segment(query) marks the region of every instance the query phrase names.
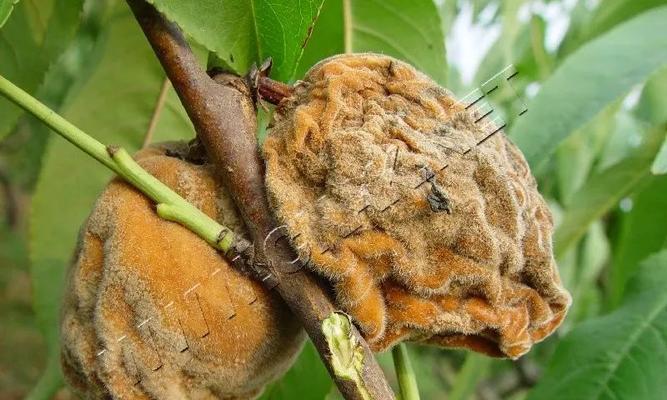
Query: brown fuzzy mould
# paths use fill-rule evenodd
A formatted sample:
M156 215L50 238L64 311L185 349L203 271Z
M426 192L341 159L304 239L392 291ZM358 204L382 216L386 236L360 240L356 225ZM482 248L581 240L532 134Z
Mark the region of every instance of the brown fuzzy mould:
M238 272L208 244L186 228L159 218L149 200L126 183L115 178L99 198L80 235L78 254L69 274L69 286L64 304L61 329L63 369L68 382L86 398L141 399L254 399L260 394L264 385L287 370L300 350L305 337L298 323L278 296L265 290L261 285ZM184 153L184 144L168 143L142 150L136 157L144 168L210 216L239 232L244 231L231 200L214 178L212 165L194 165L164 153Z
M450 93L407 64L383 55L360 54L331 57L314 66L297 86L294 95L280 103L263 149L267 164L266 183L273 210L280 222L286 225L295 248L309 267L331 281L339 306L351 314L374 350L381 351L404 339L452 347L463 347L495 356L519 357L559 326L571 301L561 283L551 249L552 218L520 151L500 132L476 146L489 133Z

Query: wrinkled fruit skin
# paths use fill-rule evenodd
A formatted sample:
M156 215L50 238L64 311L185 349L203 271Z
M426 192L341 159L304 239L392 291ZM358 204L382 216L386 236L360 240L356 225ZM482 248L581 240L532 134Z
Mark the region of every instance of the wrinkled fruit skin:
M266 182L272 207L280 223L286 225L293 245L308 266L331 282L338 305L351 314L374 350L381 351L404 339L450 347L463 347L495 356L519 357L559 326L570 304L570 296L562 286L552 252L552 216L520 151L500 132L477 144L490 132L447 91L409 65L386 56L359 54L338 56L322 61L310 70L293 96L280 103L263 149L267 165Z
M287 370L300 350L305 337L299 325L276 294L266 291L261 285L238 272L208 244L186 228L159 218L151 201L124 182L114 179L100 197L82 230L74 266L70 269L61 325L62 365L67 381L86 398L142 399L252 399L261 393L263 386ZM136 157L144 168L210 216L241 233L243 229L230 199L216 181L211 166L192 164L164 154L168 148L172 153L184 150L184 144L168 143L142 150Z

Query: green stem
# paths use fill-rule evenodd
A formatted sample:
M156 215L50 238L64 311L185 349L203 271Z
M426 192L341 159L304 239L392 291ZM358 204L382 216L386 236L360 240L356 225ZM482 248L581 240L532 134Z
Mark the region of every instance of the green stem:
M220 224L198 209L146 171L122 148L111 146L106 146L87 134L27 93L0 75L0 93L39 119L61 136L91 156L126 180L158 204L158 213L162 218L184 225L218 249L226 252L230 249L234 239L233 232Z
M364 400L373 400L367 388L363 377L364 361L364 352L357 339L352 333L352 323L349 316L341 312L332 312L327 318L323 320L321 328L326 339L331 357L331 365L334 373L337 377L354 382L360 397Z
M491 361L491 358L475 353L468 353L462 366L454 380L454 385L448 397L449 400L464 400L469 399L474 392L479 382L484 376Z
M402 400L419 400L420 398L416 378L408 355L406 343L400 343L392 348L392 355L399 385Z

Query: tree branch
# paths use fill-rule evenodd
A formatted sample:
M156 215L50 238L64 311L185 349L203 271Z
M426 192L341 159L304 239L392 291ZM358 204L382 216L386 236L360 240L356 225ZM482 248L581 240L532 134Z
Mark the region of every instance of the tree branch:
M393 394L376 360L365 341L346 315L338 312L326 293L326 289L310 274L300 268L294 272L296 254L285 240L269 240L277 231L265 194L263 163L259 155L256 134L256 112L250 80L226 73L218 74L212 80L198 64L178 28L169 22L150 5L141 0L127 0L138 21L173 85L211 159L216 165L223 182L229 190L255 244L254 260L251 266L268 288L275 288L305 328L340 391L346 399L394 399ZM352 349L354 364L342 369L354 368L359 376L352 379L338 367L348 359L330 345L346 340L348 347ZM275 102L281 99L277 97L266 100ZM348 336L336 335L346 331ZM260 79L260 85L267 79ZM257 90L261 97L263 91Z

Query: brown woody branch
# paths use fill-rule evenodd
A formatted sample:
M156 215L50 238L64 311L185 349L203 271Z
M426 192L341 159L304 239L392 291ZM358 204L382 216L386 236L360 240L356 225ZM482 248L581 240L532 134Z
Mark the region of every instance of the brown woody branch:
M275 103L292 92L290 86L270 80L262 75L246 78L226 73L217 74L214 80L199 66L179 29L143 0L126 0L130 6L181 100L211 161L216 165L222 180L230 192L255 244L253 252L249 252L245 243L236 243L237 252L245 256L253 254L249 267L268 287L276 290L305 328L340 391L346 399L365 399L367 393L374 399L394 399L393 394L370 349L356 328L352 326L351 334L362 347L364 364L361 374L363 390L351 381L335 374L331 361L332 354L322 329L322 322L338 310L328 297L326 290L313 276L303 269L294 270L295 252L286 241L272 241L268 247L264 240L270 236L276 226L269 207L264 186L264 170L256 137L256 110L253 98L256 90L260 97Z

